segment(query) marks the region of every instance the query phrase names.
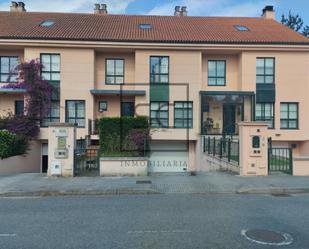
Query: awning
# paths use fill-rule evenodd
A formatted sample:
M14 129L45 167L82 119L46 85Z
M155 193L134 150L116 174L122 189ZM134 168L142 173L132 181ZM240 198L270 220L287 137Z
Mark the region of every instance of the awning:
M90 93L94 95L126 95L137 96L137 95L141 96L146 95L146 91L144 90L108 90L93 89L89 91L91 92Z

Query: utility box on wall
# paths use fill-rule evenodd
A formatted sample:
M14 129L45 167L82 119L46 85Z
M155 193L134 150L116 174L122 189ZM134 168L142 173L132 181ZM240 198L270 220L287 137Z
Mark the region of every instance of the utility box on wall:
M61 176L61 165L60 161L52 161L51 165L50 174L52 176Z
M268 137L267 135L268 127L267 123L261 122L240 122L239 125L239 146L240 168L240 175L246 176L251 175L259 175L264 176L268 175Z
M74 155L76 131L74 125L68 124L58 123L49 125L49 137L48 141L49 147L48 145L49 164L50 166L48 170L48 176L74 176Z

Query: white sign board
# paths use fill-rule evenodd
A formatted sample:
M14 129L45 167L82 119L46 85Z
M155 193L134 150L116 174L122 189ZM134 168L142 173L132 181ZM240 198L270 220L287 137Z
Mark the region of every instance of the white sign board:
M67 131L67 129L63 128L57 128L59 129L55 129L55 136L58 137L67 137L68 136Z

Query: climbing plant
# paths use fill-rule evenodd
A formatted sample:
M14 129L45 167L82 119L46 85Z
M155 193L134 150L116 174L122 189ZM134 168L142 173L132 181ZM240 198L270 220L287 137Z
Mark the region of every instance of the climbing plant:
M17 115L9 114L5 117L0 118L1 129L6 129L12 134L16 136L19 141L23 141L25 144L24 149L16 151L15 155L25 154L29 146L29 142L38 136L40 128L40 122L44 116L45 116L50 112L51 104L51 99L53 88L47 81L42 79L40 73L42 66L39 60L32 60L28 62L24 62L17 66L16 70L19 72L18 83L9 83L3 86L3 88L24 89L25 91L25 110L23 115ZM1 132L0 134L0 141L1 139ZM8 83L10 80L9 76Z

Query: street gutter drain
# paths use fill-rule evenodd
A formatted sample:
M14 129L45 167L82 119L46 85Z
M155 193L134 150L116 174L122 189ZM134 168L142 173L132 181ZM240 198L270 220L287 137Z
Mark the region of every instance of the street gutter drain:
M245 237L246 239L250 241L258 244L282 246L289 245L293 242L293 239L291 235L286 233L279 232L261 229L252 229L248 230L243 230L241 231L241 235Z
M136 184L152 184L152 181L148 180L138 180L137 179Z
M289 194L285 193L272 193L271 195L275 197L293 197Z

